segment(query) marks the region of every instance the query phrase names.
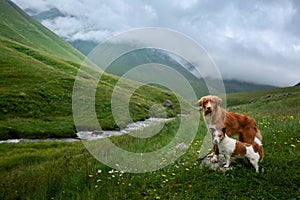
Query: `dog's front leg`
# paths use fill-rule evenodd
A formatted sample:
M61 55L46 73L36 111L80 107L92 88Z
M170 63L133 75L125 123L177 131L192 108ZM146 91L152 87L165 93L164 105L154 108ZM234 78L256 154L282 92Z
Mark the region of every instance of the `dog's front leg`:
M210 161L213 163L217 163L218 162L218 158L219 152L218 145L215 144L214 146L214 150L212 159Z
M228 168L230 164L230 160L231 156L227 154L225 155L223 156L225 156L225 160L226 164L225 163L224 168Z

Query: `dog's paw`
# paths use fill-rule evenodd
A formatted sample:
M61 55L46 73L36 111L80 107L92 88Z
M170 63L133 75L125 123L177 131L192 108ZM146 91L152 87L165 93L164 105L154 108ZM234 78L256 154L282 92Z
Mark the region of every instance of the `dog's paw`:
M215 157L213 157L210 161L210 162L215 163L219 162L217 161L219 160Z
M213 152L209 154L208 153L207 157L213 157L214 156L214 152Z
M229 167L229 164L227 164L222 167L227 168Z
M209 160L213 163L217 163L218 161L218 155L214 154L211 160Z

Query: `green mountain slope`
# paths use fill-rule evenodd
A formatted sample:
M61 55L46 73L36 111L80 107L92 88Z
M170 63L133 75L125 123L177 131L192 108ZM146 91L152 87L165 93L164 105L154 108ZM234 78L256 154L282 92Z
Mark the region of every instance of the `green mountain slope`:
M299 116L300 112L300 86L296 85L297 86L282 88L278 88L270 90L256 91L251 92L233 93L227 95L227 107L233 107L238 105L247 104L251 104L254 109L259 110L263 107L262 111L266 112L271 113L275 110L279 113L281 113L277 111L284 107L283 113L289 113L292 115ZM265 103L269 105L273 104L275 106L265 106Z
M8 0L1 0L0 15L0 24L1 36L13 41L17 41L22 44L32 47L38 50L41 50L46 52L63 58L72 59L78 61L82 61L84 58L84 56L74 48L52 32L46 28L38 22L34 20L19 8L15 4Z
M72 109L72 94L74 81L78 70L85 57L66 42L38 23L8 0L0 0L0 66L1 70L0 77L0 139L17 138L35 138L58 137L74 137L76 132L73 120ZM167 110L168 116L175 116L179 111L179 107L178 102L173 94L167 91L148 86L140 88L134 92L131 98L130 105L130 113L134 121L141 120L149 117L149 110L153 104L160 104L167 98L172 100L176 108ZM118 77L105 74L99 82L96 94L96 104L97 116L102 128L107 129L111 129L118 128L112 116L110 105L110 99L114 86L118 80ZM79 80L85 82L87 85L92 83L92 79L89 79L89 73L86 78ZM96 73L96 68L86 66L90 74ZM136 83L128 81L128 87L133 87ZM84 128L89 129L95 128L85 125ZM127 121L124 121L122 125L126 125Z

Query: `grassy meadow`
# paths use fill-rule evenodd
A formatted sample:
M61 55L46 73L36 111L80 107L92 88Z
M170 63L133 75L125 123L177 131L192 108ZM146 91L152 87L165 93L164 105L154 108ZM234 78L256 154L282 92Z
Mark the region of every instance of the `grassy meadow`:
M245 113L255 118L262 133L265 155L264 161L260 162L260 172L256 173L253 167L243 158L239 158L233 163L234 169L226 172L214 171L207 168L199 168L201 160L197 157L206 131L203 121L201 119L195 139L191 141L188 149L185 154L168 166L157 171L145 173L127 173L107 167L95 159L85 148L81 142L64 143L66 142L0 144L0 169L1 173L0 186L0 199L300 199L300 172L299 168L300 162L300 86L263 92L234 94L228 95L229 110L236 112ZM143 140L126 135L109 138L112 142L122 148L135 152L147 152L159 149L173 138L178 127L179 121L175 120L167 123L160 133L151 138ZM235 102L248 100L254 97L258 100L253 104L240 104ZM161 162L166 162L167 158L162 158Z

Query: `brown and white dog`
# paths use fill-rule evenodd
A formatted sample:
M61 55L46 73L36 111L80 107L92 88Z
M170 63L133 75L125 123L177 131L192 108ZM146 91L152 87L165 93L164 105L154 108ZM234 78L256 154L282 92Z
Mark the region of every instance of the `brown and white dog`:
M244 142L250 144L254 144L256 136L262 142L262 137L256 123L254 119L244 114L239 114L225 111L221 106L222 101L219 97L210 95L209 96L205 96L201 98L198 102L204 118L206 125L209 130L209 128L222 129L224 126L226 129L226 134L230 137L235 136L233 135L238 135L239 141ZM218 149L217 145L214 145L214 150L213 157L210 162L218 162ZM263 150L262 151L262 158L264 157Z
M231 155L246 156L254 167L257 173L258 171L259 173L259 168L258 163L263 154L262 151L262 145L261 141L257 138L256 137L255 142L253 145L241 142L227 136L226 131L226 127L221 130L210 128L211 133L213 137L213 143L218 146L219 152L225 156L225 160L226 164L224 166L225 168L229 167Z

